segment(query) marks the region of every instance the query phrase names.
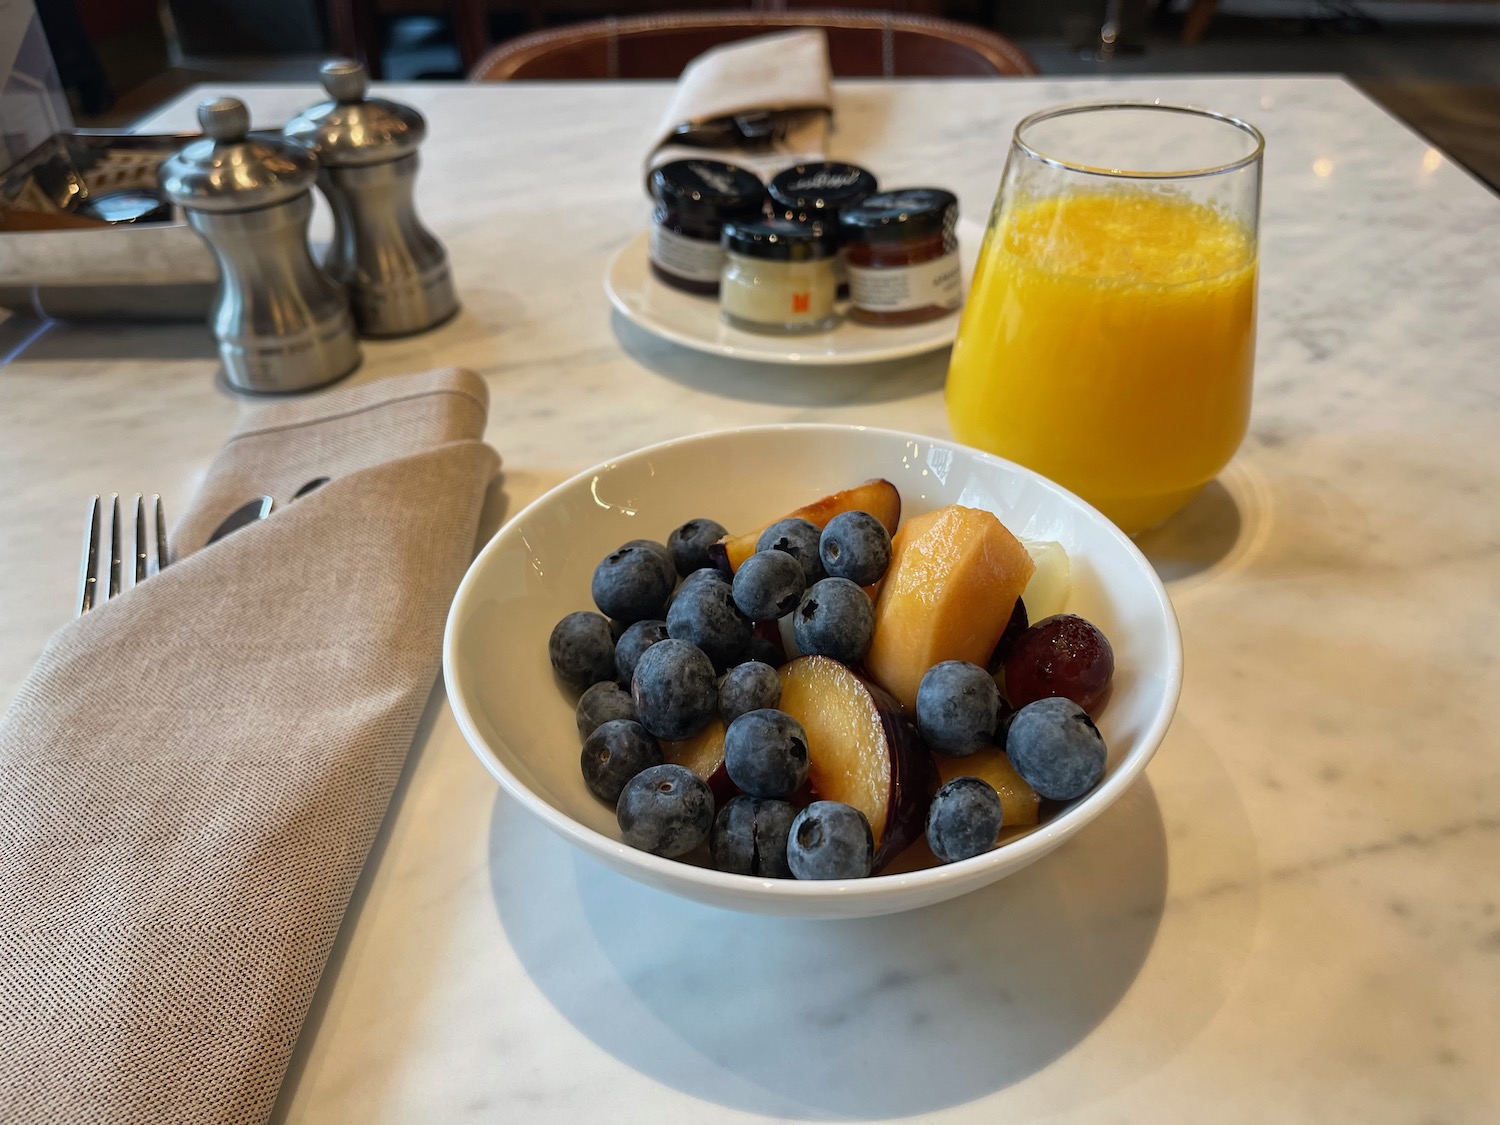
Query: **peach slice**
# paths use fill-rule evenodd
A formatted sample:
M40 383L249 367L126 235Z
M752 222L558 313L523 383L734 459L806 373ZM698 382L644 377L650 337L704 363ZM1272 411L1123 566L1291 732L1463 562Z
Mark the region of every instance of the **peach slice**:
M963 660L985 666L1035 568L1026 550L992 512L958 506L950 506L908 519L892 541L892 558L875 607L876 624L864 665L870 676L910 711L922 677L934 664L947 660Z
M1039 821L1039 797L1030 786L1016 771L1003 751L997 747L986 747L971 756L960 758L938 757L937 764L941 782L945 784L959 776L971 776L978 777L990 784L1000 797L1002 808L1002 829L1034 825Z
M937 785L936 770L914 727L889 695L839 662L814 655L794 660L781 670L782 692L780 707L800 722L808 736L810 793L817 799L840 801L859 809L869 821L876 845L873 870L878 871L924 831L927 810Z
M835 516L847 511L865 511L878 518L891 534L895 535L900 521L901 497L896 487L889 480L875 479L853 488L829 495L787 514L784 518L800 518L808 520L821 529ZM771 521L753 531L737 536L727 536L710 548L710 556L731 575L755 550L760 536Z
M724 746L726 727L722 720L715 715L700 733L689 739L678 741L662 741L660 745L665 762L685 766L708 783L717 805L722 805L740 792L730 779L724 764Z

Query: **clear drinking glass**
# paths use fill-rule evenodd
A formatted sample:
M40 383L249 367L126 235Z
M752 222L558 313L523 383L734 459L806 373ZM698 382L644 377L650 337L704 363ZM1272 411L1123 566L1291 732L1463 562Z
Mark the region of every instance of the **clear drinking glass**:
M1067 105L1033 114L1017 125L954 347L947 382L948 419L959 440L1024 464L1076 491L1132 535L1170 517L1230 461L1248 426L1255 341L1259 206L1264 138L1247 122L1202 109L1152 103Z

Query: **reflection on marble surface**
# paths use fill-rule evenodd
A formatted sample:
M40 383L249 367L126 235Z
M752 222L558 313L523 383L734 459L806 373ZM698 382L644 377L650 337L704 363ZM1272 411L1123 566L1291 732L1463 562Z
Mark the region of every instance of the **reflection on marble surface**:
M1168 578L1186 641L1186 682L1177 721L1142 784L1086 834L990 891L909 917L804 927L713 912L668 899L581 861L497 792L439 707L347 928L277 1114L284 1122L734 1123L783 1119L960 1122L1489 1125L1500 1119L1500 718L1500 454L1493 440L1500 424L1500 201L1341 80L1314 78L842 83L833 153L867 162L888 182L949 184L971 217L989 208L1013 122L1060 100L1161 96L1243 114L1267 133L1259 349L1252 430L1238 458L1184 524L1142 542ZM600 280L605 263L647 220L636 170L666 86L537 86L396 88L430 117L418 208L451 251L465 312L428 336L368 344L360 380L451 361L480 369L493 391L489 437L505 458L494 510L514 512L558 481L606 457L680 434L760 421L845 421L946 435L938 362L844 375L722 366L648 338L616 340ZM101 350L64 327L0 371L1 693L7 699L70 604L83 497L105 488L186 497L235 417L236 401L214 385L212 353L157 352L138 328ZM278 121L315 99L311 87L243 89L258 123ZM190 124L188 98L148 127Z

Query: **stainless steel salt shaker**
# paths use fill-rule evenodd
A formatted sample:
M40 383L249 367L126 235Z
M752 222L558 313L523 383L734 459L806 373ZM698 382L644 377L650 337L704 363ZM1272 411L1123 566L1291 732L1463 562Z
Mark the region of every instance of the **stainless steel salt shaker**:
M368 83L362 64L338 58L321 65L322 82L333 99L308 109L285 126L283 135L317 155L320 166L318 183L331 203L336 231L324 263L328 273L347 288L359 332L368 336L401 336L426 330L451 317L459 308L444 246L418 220L413 195L418 166L417 151L426 134L426 121L416 109L382 99L365 97Z
M345 293L313 262L307 241L317 160L303 149L275 138L248 137L249 113L241 101L226 97L203 102L197 113L205 135L162 163L159 176L166 195L185 209L189 223L210 246L220 266L220 287L210 318L230 384L240 389L261 392L295 392L326 385L350 373L361 360Z

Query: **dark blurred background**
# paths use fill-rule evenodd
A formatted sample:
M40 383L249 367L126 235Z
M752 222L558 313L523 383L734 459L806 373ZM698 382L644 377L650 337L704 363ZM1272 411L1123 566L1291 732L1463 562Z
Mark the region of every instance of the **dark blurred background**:
M1500 0L1411 0L1363 3L1343 0L887 0L857 7L943 16L1002 32L1029 52L1043 74L1341 72L1486 181L1500 189ZM461 6L447 0L35 0L79 126L116 127L134 121L194 83L220 81L302 81L314 79L319 60L355 34L377 71L390 80L460 79L463 72L451 13ZM526 32L604 16L646 14L655 7L606 8L596 0L468 0L471 58L475 34L494 44ZM746 5L703 0L673 4L674 10L733 9Z

